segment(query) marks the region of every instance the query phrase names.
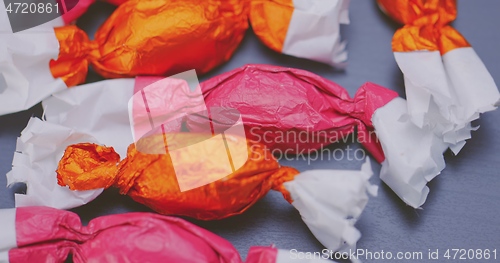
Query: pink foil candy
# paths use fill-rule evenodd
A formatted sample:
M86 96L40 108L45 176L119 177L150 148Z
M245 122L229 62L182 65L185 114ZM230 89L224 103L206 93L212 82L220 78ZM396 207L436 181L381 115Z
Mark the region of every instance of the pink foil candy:
M369 82L360 87L355 96L351 98L346 90L336 83L304 70L266 65L247 65L210 79L201 84L207 108L214 107L232 108L239 111L246 129L246 138L258 141L268 146L272 150L277 149L286 154L294 154L311 151L322 147L346 137L357 129L358 140L374 157L379 162L384 161L384 154L376 137L371 119L374 112L398 96L396 92ZM198 123L202 124L203 120L198 120L191 118L187 122L191 130L195 131Z
M209 118L206 113L187 115L188 111L193 112L205 109L213 116L223 109L237 110L244 125L246 138L263 144L276 155L308 153L339 141L353 133L357 127L358 141L381 163L384 159L384 154L378 140L371 120L374 112L398 96L396 92L370 82L364 83L352 99L344 88L334 82L304 70L267 65L250 64L212 78L201 83L201 90L197 87L190 92L187 84L177 85L183 81L176 80L175 76L167 78L153 77L137 77L135 85L136 93L132 115L137 123L145 123L150 129L148 120L140 112L146 108L150 118L160 122L186 116L186 127L193 132L206 132ZM235 122L221 120L213 120L213 129L223 131L232 127L225 124ZM181 129L180 121L169 125L168 132L176 132ZM136 142L143 133L135 129L134 134ZM145 101L148 101L144 106L137 106Z
M78 215L71 212L45 207L25 207L13 209L0 209L0 222L3 229L0 233L0 262L56 263L65 261L69 254L72 254L74 263L84 262L101 263L116 262L170 262L239 263L243 262L235 248L226 240L208 231L179 218L165 216L149 213L138 213L118 214L99 217L89 222L88 226L82 226ZM272 247L252 247L248 254L246 263L283 263L291 261L289 255ZM292 262L302 262L296 260Z

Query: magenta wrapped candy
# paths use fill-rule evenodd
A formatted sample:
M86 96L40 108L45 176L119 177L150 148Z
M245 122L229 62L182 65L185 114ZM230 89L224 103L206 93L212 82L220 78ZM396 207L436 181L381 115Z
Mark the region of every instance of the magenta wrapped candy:
M75 263L84 262L100 263L141 262L170 262L239 263L243 262L235 248L226 240L208 231L179 218L165 216L149 213L138 213L118 214L99 217L89 222L87 226L83 227L77 214L71 212L45 207L25 207L13 209L0 209L0 220L2 231L0 231L0 262L11 262L50 263L64 262L70 253ZM289 253L272 247L252 247L248 254L246 263L283 263L291 261ZM292 262L301 262L299 259Z
M384 161L384 154L376 136L371 119L375 111L397 97L397 93L381 86L369 82L360 87L353 99L346 90L336 83L304 70L266 65L247 65L202 82L201 87L207 107L223 107L236 109L241 113L243 122L245 126L247 138L261 142L273 150L278 149L281 153L294 154L311 151L338 141L352 133L357 126L358 140L374 157L379 162ZM189 119L187 124L192 130L196 130L193 119Z
M250 64L206 80L193 90L174 77L165 78L157 77L139 77L135 80L133 106L131 112L135 123L143 123L146 127L137 128L134 133L136 142L142 134L141 130L151 130L149 118L158 127L164 119L164 129L174 133L181 129L180 121L172 122L176 117L178 121L184 115L187 129L192 132L207 132L207 119L212 119L213 129L223 131L229 129L234 122L228 119L213 117L217 115L217 109L236 109L245 129L245 138L264 144L273 154L281 156L285 154L306 154L347 137L357 129L357 139L372 155L379 162L384 161L384 154L376 135L372 120L374 112L399 96L396 92L370 82L363 84L352 99L344 88L334 82L304 70L267 65ZM207 109L209 113L189 114L189 113Z

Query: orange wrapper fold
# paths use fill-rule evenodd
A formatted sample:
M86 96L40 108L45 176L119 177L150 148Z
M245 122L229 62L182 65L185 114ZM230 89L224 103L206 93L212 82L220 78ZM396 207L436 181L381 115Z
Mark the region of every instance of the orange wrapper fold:
M298 209L304 221L312 232L325 247L334 250L354 246L360 235L354 224L368 201L368 194L375 195L377 190L368 180L372 174L369 161L364 164L360 171L324 170L300 172L293 168L280 166L267 148L260 144L240 137L226 135L224 140L229 150L244 146L248 151L247 161L231 173L221 178L219 174L223 163L228 160L228 152L214 150L221 141L213 138L207 140L207 134L186 133L166 134L143 137L136 145L130 145L126 157L120 162L113 148L87 143L82 143L68 146L59 164L57 171L58 185L67 186L72 190L89 190L99 188L118 187L122 193L162 214L187 216L203 220L220 219L243 213L272 189L281 192L287 201ZM153 154L140 152L137 147L166 147L165 140L176 140L186 144L200 143L203 147L172 149L168 148L166 154ZM200 186L182 192L179 185L186 184L186 180ZM189 177L179 175L187 171L191 172Z

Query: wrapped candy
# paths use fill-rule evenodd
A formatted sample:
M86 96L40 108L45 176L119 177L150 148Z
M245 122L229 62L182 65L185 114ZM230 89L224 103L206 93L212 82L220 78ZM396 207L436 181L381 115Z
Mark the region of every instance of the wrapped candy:
M92 42L88 40L87 34L75 26L60 27L55 29L55 34L60 44L58 59L50 61L50 69L54 78L60 78L64 80L68 87L83 83L87 74L88 66L92 65L95 71L107 78L132 77L138 75L169 75L195 68L199 74L205 73L228 59L241 41L248 26L247 17L248 7L245 2L235 1L180 1L152 0L150 1L130 1L120 5L97 31Z
M204 97L204 102L208 108L214 107L233 108L238 110L242 115L242 119L245 125L247 137L265 144L269 149L279 149L281 153L296 153L307 152L341 140L357 130L358 141L380 162L384 160L384 155L375 134L371 118L374 112L397 96L395 92L372 83L364 83L352 99L344 88L337 84L307 71L266 65L248 65L210 79L204 82L201 87ZM197 130L196 119L188 119L187 122L193 131Z
M270 152L264 146L237 136L213 137L204 141L199 139L207 139L205 134L188 134L182 133L165 135L160 133L144 137L140 143L165 148L164 140L174 140L178 143L185 144L180 150L169 148L166 154L141 153L133 143L129 148L126 158L119 163L119 155L111 148L85 143L72 145L67 148L57 170L58 183L62 186L68 185L71 190L90 190L115 186L124 194L162 214L187 216L203 220L221 219L244 212L271 189L280 191L288 202L298 209L304 221L312 232L325 247L336 250L354 246L361 235L353 226L368 201L367 191L372 195L376 194L376 187L371 185L368 180L372 174L368 159L360 171L313 170L300 173L292 168L280 166ZM240 167L236 166L233 172L220 179L218 175L228 158L228 153L218 148L224 140L234 160L234 150L243 145L248 157L246 162ZM187 182L203 183L184 191L181 185ZM189 148L193 141L199 146ZM186 174L184 170L190 171Z
M465 140L471 138L471 121L479 118L479 114L496 109L500 100L500 94L493 79L483 63L468 42L459 32L449 25L457 16L456 0L421 0L417 1L403 0L378 0L379 7L389 16L404 26L395 33L392 43L392 47L397 62L404 75L409 117L418 127L433 129L450 147L456 155L465 144Z
M133 1L125 3L114 12L96 33L94 41L89 42L84 32L75 27L65 27L54 29L60 44L60 52L57 60L51 62L51 70L54 77L63 79L68 86L83 83L89 63L97 72L108 78L128 77L140 75L169 75L195 68L200 75L229 59L241 41L248 26L249 17L257 35L267 44L276 51L335 64L345 60L344 50L340 43L338 28L341 22L347 22L347 1L338 0L328 3L321 1L303 1L278 3L271 1L200 1L196 0L186 1L177 1L153 0L151 1ZM141 28L149 28L139 34L135 32ZM320 25L311 32L310 27Z
M14 209L0 209L0 222L3 229L0 233L0 262L8 262L12 263L21 262L50 262L59 263L66 262L66 258L71 254L74 263L85 262L105 263L110 262L191 262L224 263L242 263L241 257L233 246L225 239L182 219L149 213L135 213L108 215L91 220L87 226L83 227L77 214L71 212L45 207L26 207ZM273 247L251 247L248 253L246 263L263 263L312 262L308 260L292 259L288 251L277 249ZM333 262L327 260L317 259L313 262Z
M201 86L206 107L223 107L237 109L241 114L247 138L262 144L272 152L278 149L286 153L303 153L323 146L343 138L358 128L358 139L382 165L381 178L406 202L415 208L423 204L429 191L425 185L445 167L442 154L448 145L431 130L418 128L408 119L406 100L397 97L396 93L372 83L366 83L352 100L346 91L335 83L303 70L263 65L248 65L205 81ZM67 146L82 142L113 146L120 156L126 156L128 145L134 142L128 108L130 99L143 89L156 90L157 104L150 104L150 110L161 111L167 105L175 112L182 112L188 101L171 96L175 94L191 92L175 89L163 90L162 85L168 84L163 81L139 78L108 80L90 84L59 92L43 102L46 121L32 118L18 140L12 171L7 174L8 183L29 182L26 195L16 194L16 206L45 205L61 208L72 208L88 202L103 190L73 191L57 185L56 174L57 165ZM197 118L186 118L185 122L192 132L197 132ZM305 136L304 140L279 135L289 133ZM321 141L318 135L325 136Z
M347 9L349 0L322 1L318 0L274 1L262 0L243 1L197 0L183 1L152 0L148 1L128 1L120 5L95 34L94 40L89 40L87 34L75 26L59 27L53 30L32 30L36 35L20 32L8 35L6 40L0 39L0 66L5 69L3 74L6 90L1 98L0 115L26 109L55 92L84 82L90 64L97 73L107 78L120 78L141 75L169 75L196 68L198 74L205 73L226 61L230 58L243 38L250 19L255 32L263 42L273 49L282 53L316 60L339 66L346 60L345 46L340 40L340 24L348 23ZM7 19L5 14L0 13L0 19Z
M156 154L144 153L138 149L139 145L132 144L128 149L127 158L120 162L120 157L112 147L99 146L95 144L83 143L68 146L56 172L59 185L64 186L68 185L71 190L90 190L114 186L120 188L120 193L129 195L135 200L149 206L159 213L188 216L204 220L219 219L242 213L263 196L272 188L281 192L290 201L290 195L282 186L283 182L291 181L299 172L293 168L281 167L272 155L263 147L257 143L248 142L243 138L231 135L226 142L230 150L243 146L246 161L243 165L235 167L235 171L224 177L224 180L218 180L218 171L228 159L227 151L218 151L219 143L224 141L219 137L213 138L194 150L176 151L169 148L165 154ZM170 135L167 140L202 141L204 134L179 133ZM141 139L142 144L146 143L156 147L165 148L162 133ZM201 181L207 184L185 190L181 186L185 181ZM190 173L184 176L179 173L184 169L191 169ZM230 156L237 156L234 152Z
M350 134L357 128L360 139L378 161L383 161L383 153L373 131L369 119L374 110L396 96L395 92L367 83L353 100L343 88L332 82L303 70L260 65L248 65L202 83L201 88L207 96L203 103L209 107L230 107L236 109L241 113L246 137L265 145L270 150L280 149L284 153L304 153L317 149L344 138ZM89 142L112 146L122 156L126 155L128 145L134 142L127 105L133 96L146 87L151 88L158 94L157 106L150 104L150 109L166 110L165 105L171 106L170 112L180 112L191 102L185 99L192 96L172 97L176 93L190 93L186 86L181 86L177 89L164 90L161 81L152 83L143 78L107 80L60 92L43 102L46 122L33 117L19 139L13 162L13 170L7 175L9 184L20 182L31 182L26 195L16 195L16 205L46 205L64 209L82 205L93 199L99 191L72 192L57 185L55 173L58 162L68 145L80 142ZM279 135L287 132L298 137L278 140ZM200 132L198 125L189 125L192 132ZM197 118L188 118L189 123L196 124ZM223 93L234 96L220 100ZM255 81L244 81L253 78ZM299 111L300 107L307 110Z

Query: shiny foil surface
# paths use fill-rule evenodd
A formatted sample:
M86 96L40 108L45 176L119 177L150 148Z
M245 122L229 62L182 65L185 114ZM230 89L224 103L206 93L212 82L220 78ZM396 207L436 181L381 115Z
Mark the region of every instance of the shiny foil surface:
M45 263L49 262L56 263L66 262L68 255L72 258L72 262L79 263L90 262L95 263L158 262L242 263L239 253L230 242L204 229L179 218L166 216L150 213L130 213L102 216L91 220L87 226L83 226L78 215L72 212L45 207L24 207L16 209L15 214L16 247L9 250L9 263ZM246 263L275 263L277 256L277 249L270 247L250 247Z
M393 52L401 52L416 51L420 50L435 51L439 50L442 55L454 49L462 47L469 47L470 45L464 37L459 32L449 25L452 21L456 19L457 13L456 0L377 0L380 7L384 12L396 21L404 25L404 27L396 31L392 43Z
M89 65L105 78L120 78L144 75L171 75L195 68L197 74L203 74L228 60L237 48L250 24L257 37L267 46L277 52L321 62L337 67L344 67L347 56L345 49L345 43L340 40L339 30L334 30L342 24L348 24L348 0L331 2L315 1L295 3L290 0L188 0L184 1L160 0L137 1L115 0L110 2L120 5L98 30L92 40L80 29L75 26L67 26L54 29L60 48L58 58L50 61L50 69L53 77L62 79L68 87L84 83Z
M204 0L175 1L169 0L149 0L147 1L128 1L120 5L98 30L95 35L94 40L90 41L85 32L75 26L68 26L55 29L55 33L60 43L60 52L57 60L51 60L50 65L52 75L56 78L62 78L68 86L73 86L84 82L88 69L88 65L92 65L96 72L107 78L116 78L131 77L139 75L170 75L195 68L198 74L202 74L229 59L241 41L248 26L246 1Z
M73 190L84 190L108 187L112 185L119 188L121 193L131 196L135 200L150 207L156 211L163 214L189 216L197 219L208 220L219 219L242 213L273 188L282 192L288 201L292 201L289 194L281 184L292 179L299 173L294 168L282 167L265 147L255 142L249 141L243 138L233 138L229 143L236 146L246 145L248 152L248 158L245 164L234 172L223 178L197 188L181 192L177 180L176 169L189 169L197 174L187 180L205 180L219 169L218 163L228 158L227 153L223 151L207 152L177 151L165 154L146 154L137 150L134 144L129 146L127 157L118 164L113 149L86 143L69 146L59 164L57 171L58 183L63 186L67 185ZM164 142L164 135L146 137L147 143L163 148ZM171 154L176 154L176 160L181 160L181 164L177 161L174 166L171 158ZM206 149L211 148L212 141L206 139ZM193 134L187 135L178 134L192 139Z

